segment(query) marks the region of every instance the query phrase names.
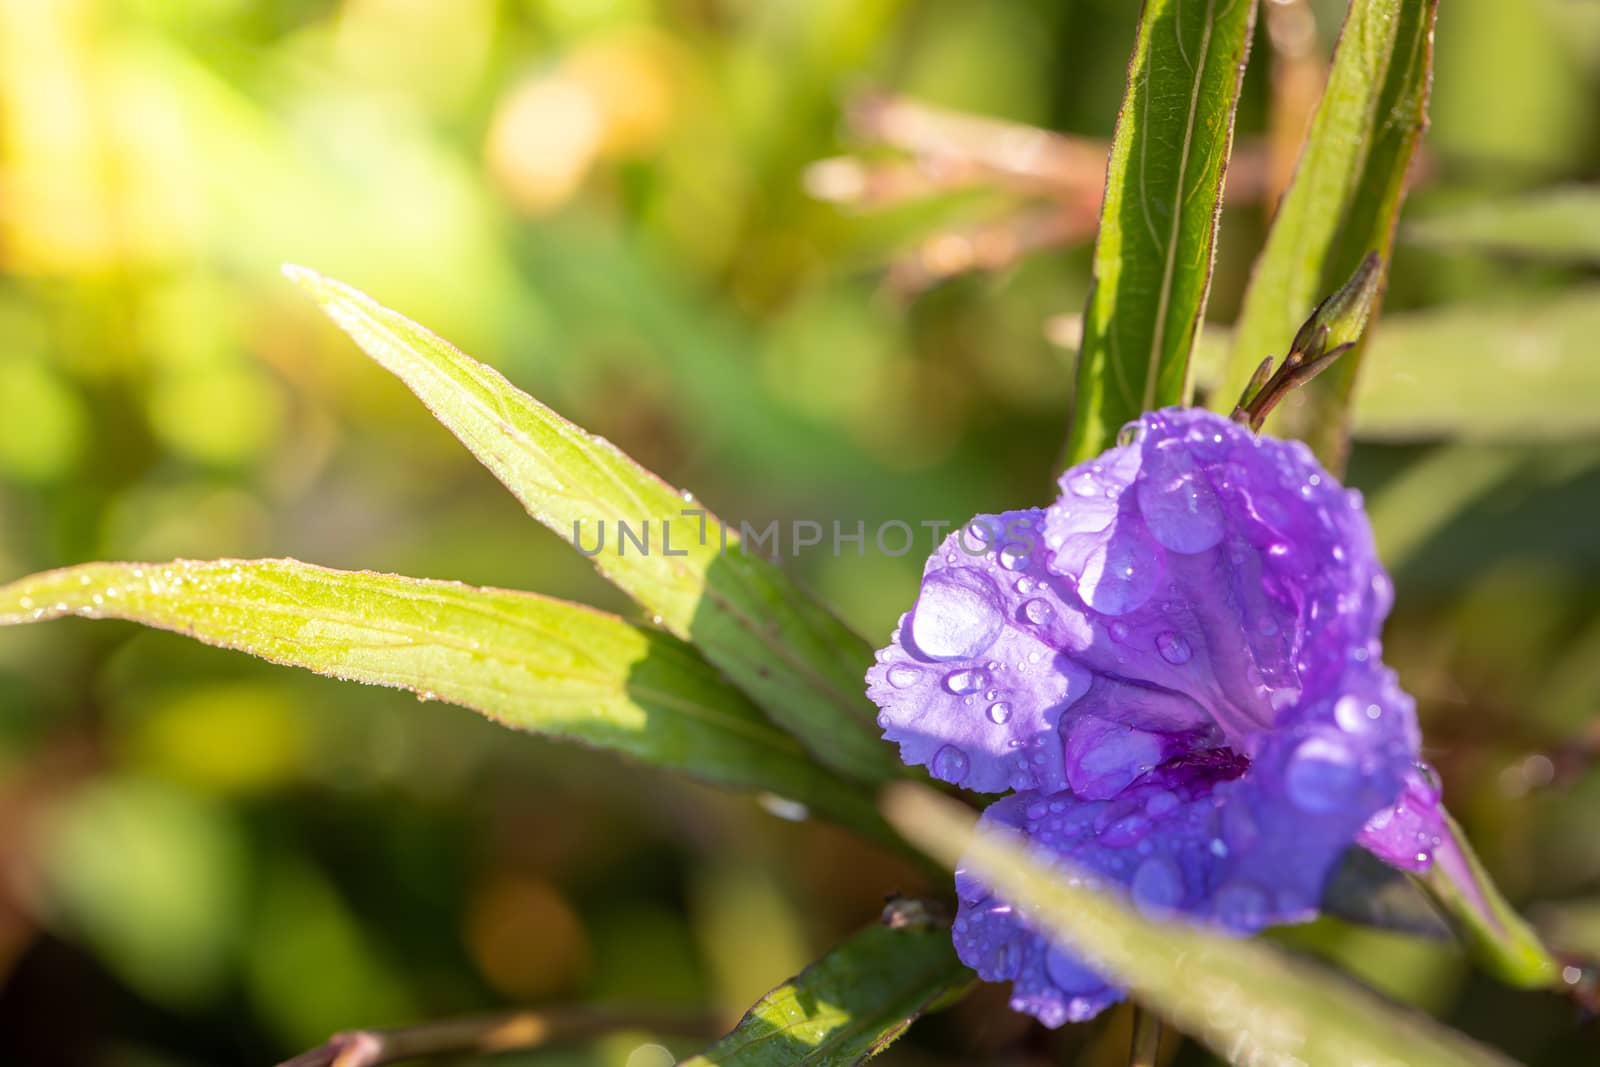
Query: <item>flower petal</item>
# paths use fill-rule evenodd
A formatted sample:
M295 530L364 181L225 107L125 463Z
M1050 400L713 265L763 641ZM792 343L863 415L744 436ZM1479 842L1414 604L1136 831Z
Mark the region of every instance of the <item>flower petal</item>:
M888 739L898 742L906 764L927 766L936 778L982 792L998 792L1009 788L1064 787L1063 749L1056 729L1062 712L1089 691L1090 672L1060 652L1088 639L1086 621L1047 586L1054 580L1044 568L1038 532L1043 512L1032 510L980 516L948 539L927 563L920 596L868 674L868 693L881 709L879 721Z

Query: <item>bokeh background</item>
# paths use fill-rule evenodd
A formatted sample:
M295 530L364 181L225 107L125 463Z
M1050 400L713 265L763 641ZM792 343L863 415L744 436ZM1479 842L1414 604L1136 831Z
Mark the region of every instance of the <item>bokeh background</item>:
M280 261L301 262L350 282L443 334L733 519L948 520L1044 499L1071 408L1073 321L1088 283L1082 220L1103 174L1092 145L1072 141L1045 179L973 176L961 155L1025 135L966 130L943 159L916 158L895 118L912 100L1101 141L1110 135L1137 12L1128 0L0 0L0 580L84 560L268 555L529 589L629 611L578 555L536 525L396 381L368 362L277 275ZM605 756L499 730L463 710L322 680L132 627L76 621L0 632L0 1062L21 1067L268 1065L341 1029L576 999L710 1007L726 1021L880 908L884 892L926 889L916 872L848 837ZM1399 589L1389 656L1414 694L1450 799L1506 890L1565 945L1600 952L1600 388L1591 369L1600 310L1595 256L1472 246L1416 231L1402 235L1388 310L1410 340L1399 375L1421 394L1497 394L1480 342L1511 342L1560 389L1407 430L1404 403L1352 458ZM1600 5L1587 0L1447 0L1440 15L1432 130L1408 218L1487 210L1518 192L1600 179ZM1498 988L1450 948L1325 922L1283 936L1533 1065L1597 1062L1600 1033L1557 999ZM1230 320L1342 12L1338 2L1268 4L1241 106L1239 179L1229 191L1209 336ZM998 989L919 1025L889 1056L894 1064L1121 1064L1125 1015L1050 1034L1004 1011ZM788 563L866 634L882 638L913 597L921 558L810 552ZM508 1063L659 1066L671 1058L643 1032L509 1058Z

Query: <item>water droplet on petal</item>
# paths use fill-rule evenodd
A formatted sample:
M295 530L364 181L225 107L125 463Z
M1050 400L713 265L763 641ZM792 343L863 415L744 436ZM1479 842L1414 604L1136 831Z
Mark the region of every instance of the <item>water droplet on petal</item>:
M934 777L952 784L959 784L965 779L970 765L968 756L962 750L951 745L945 745L935 753L930 768Z
M1127 638L1129 631L1128 626L1119 620L1111 624L1109 628L1110 633L1113 639L1121 642Z
M1101 489L1098 482L1093 475L1085 471L1072 476L1068 481L1068 486L1072 493L1082 498L1092 498L1098 495Z
M1168 631L1158 635L1156 642L1158 651L1164 660L1171 665L1179 666L1188 662L1192 656L1192 649L1188 640L1181 635L1174 632Z
M1103 845L1115 848L1121 848L1131 846L1144 838L1151 828L1150 820L1141 814L1130 814L1114 822L1099 834L1098 840Z
M1042 626L1047 624L1053 616L1053 609L1049 603L1042 599L1035 598L1024 603L1022 610L1024 617L1032 624Z
M904 689L912 685L920 678L922 671L917 667L905 664L899 664L889 668L886 674L886 678L890 685L896 688Z
M1151 795L1147 800L1145 806L1146 813L1153 817L1158 817L1174 810L1179 806L1180 801L1176 794L1165 790L1161 790Z
M1360 733L1370 728L1373 722L1381 718L1383 710L1380 705L1354 695L1346 695L1338 700L1334 706L1335 721L1341 729L1349 733Z
M1197 469L1193 457L1177 439L1163 441L1147 458L1136 487L1139 508L1156 540L1169 550L1184 554L1194 554L1214 548L1223 538L1228 526L1221 506L1204 474Z
M1011 543L1004 546L999 552L999 561L1002 567L1010 571L1017 571L1022 569L1027 565L1029 546L1018 543Z
M1237 796L1222 804L1220 812L1221 836L1231 852L1249 849L1259 838L1259 830L1256 820L1248 808Z
M1135 903L1147 911L1163 912L1178 907L1184 899L1184 886L1182 872L1174 861L1166 857L1152 857L1142 862L1135 872L1130 885L1130 892Z
M987 671L975 668L952 671L944 677L943 684L948 691L957 695L964 695L978 692L988 684L990 677Z
M1350 751L1340 740L1324 737L1313 737L1301 743L1292 755L1285 773L1284 786L1291 800L1304 811L1311 813L1324 813L1337 810L1349 801L1361 786L1361 774Z
M970 568L951 568L928 576L924 581L921 594L913 610L909 636L917 649L928 657L939 660L969 659L979 656L993 644L1003 626L997 591L988 577Z
M1114 616L1124 615L1143 605L1157 589L1162 577L1161 549L1137 523L1118 526L1106 541L1089 553L1076 583L1077 593L1089 607L1102 614Z
M1213 912L1225 926L1241 931L1257 929L1266 922L1267 897L1263 891L1248 882L1232 882L1219 889L1213 898Z
M1004 725L1010 720L1012 712L1010 704L1005 702L997 702L989 707L987 714L990 721L998 725Z

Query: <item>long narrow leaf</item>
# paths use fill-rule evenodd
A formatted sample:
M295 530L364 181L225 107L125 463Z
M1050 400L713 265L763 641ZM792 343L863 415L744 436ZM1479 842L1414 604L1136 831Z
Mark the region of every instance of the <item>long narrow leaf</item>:
M1119 896L1077 880L1060 869L1042 864L1019 844L975 832L969 811L921 787L900 785L893 792L885 813L906 837L949 866L961 863L1073 950L1157 1012L1233 1064L1309 1067L1348 1067L1353 1064L1417 1067L1509 1067L1510 1061L1423 1016L1390 1005L1346 979L1258 940L1242 940L1178 922L1158 922L1146 917Z
M1528 304L1451 307L1392 316L1374 340L1357 391L1354 428L1360 437L1393 440L1440 438L1503 441L1553 441L1600 434L1600 361L1593 359L1594 339L1600 335L1600 287L1590 285Z
M680 1067L843 1067L869 1059L899 1037L916 1017L970 985L973 976L955 957L948 925L931 923L901 927L875 926L860 932L794 978L765 995L727 1036Z
M1594 338L1600 335L1600 286L1588 285L1533 301L1491 301L1390 314L1368 341L1353 411L1353 432L1357 439L1395 441L1552 442L1600 435L1600 407L1590 399L1600 394L1600 362L1590 358ZM1225 331L1208 331L1196 351L1196 377L1202 388L1214 388L1222 373L1228 339Z
M883 780L897 771L888 748L878 740L862 681L871 656L868 646L772 564L743 550L739 530L728 529L686 494L666 484L607 441L582 430L432 333L349 287L300 267L284 269L370 357L400 378L538 520L591 555L602 573L636 600L664 629L692 643L782 726L836 770L863 781Z
M1433 28L1438 0L1353 0L1336 48L1327 88L1314 118L1293 180L1283 199L1247 291L1224 377L1210 404L1219 410L1229 410L1265 356L1284 353L1297 326L1320 299L1344 281L1370 251L1379 253L1387 270L1408 169L1425 125L1432 72ZM1330 468L1342 468L1347 436L1348 407L1362 353L1359 345L1303 391L1301 402L1280 407L1274 431L1305 438Z
M469 707L508 726L586 743L725 786L778 793L881 839L889 836L864 796L811 762L797 742L776 728L691 649L668 635L634 626L605 613L533 594L373 573L330 570L290 560L95 564L38 574L0 588L0 626L71 616L132 620L272 661L351 681L406 689L423 696Z
M1077 462L1105 450L1125 423L1148 409L1187 401L1189 358L1210 285L1222 180L1231 148L1236 105L1256 11L1254 0L1145 0L1111 151L1100 228L1094 255L1094 285L1086 311L1074 419L1067 447L1068 462Z
M1513 197L1498 197L1438 212L1407 223L1400 231L1403 241L1451 250L1466 249L1529 259L1592 264L1600 264L1600 185L1575 185L1536 191Z

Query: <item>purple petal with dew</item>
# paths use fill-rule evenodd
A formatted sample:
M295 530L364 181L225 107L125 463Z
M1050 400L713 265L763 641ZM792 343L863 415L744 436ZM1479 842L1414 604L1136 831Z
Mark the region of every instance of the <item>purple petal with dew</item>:
M1359 844L1392 866L1417 873L1425 872L1432 866L1434 854L1447 835L1440 791L1435 773L1429 765L1419 763L1407 773L1403 790L1395 802L1371 817L1357 838Z
M1059 499L1046 509L980 517L945 543L927 564L920 597L869 675L869 692L882 710L879 722L908 763L927 765L936 777L982 792L1025 791L995 804L986 818L1029 835L1043 851L1149 901L1181 883L1169 909L1240 932L1312 916L1337 855L1357 841L1398 867L1425 868L1440 835L1437 790L1418 768L1418 735L1412 703L1381 663L1380 627L1393 598L1358 495L1341 487L1300 443L1267 439L1206 411L1169 408L1143 416L1122 445L1063 474ZM1014 980L1017 1006L1053 1023L1091 1015L1117 996L1079 962L1037 940L1018 917L963 875L959 947L982 975ZM1135 810L1156 792L1178 797L1171 811Z

